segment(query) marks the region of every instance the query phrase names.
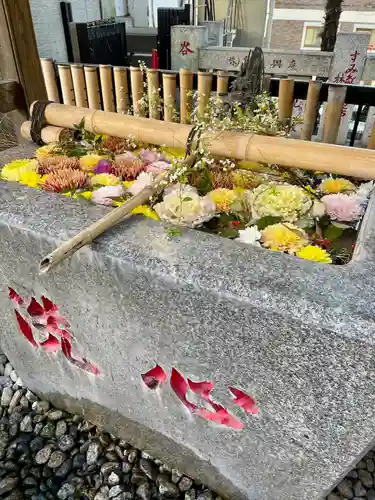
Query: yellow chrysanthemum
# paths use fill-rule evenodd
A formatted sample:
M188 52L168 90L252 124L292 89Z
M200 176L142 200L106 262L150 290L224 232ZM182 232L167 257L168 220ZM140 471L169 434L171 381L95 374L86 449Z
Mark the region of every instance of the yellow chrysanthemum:
M27 187L35 188L39 187L43 182L42 176L40 175L35 171L27 171L21 173L19 182L22 184L29 186Z
M123 181L122 184L127 188L131 187L135 182L136 181Z
M335 194L350 191L354 191L356 188L354 184L348 180L344 178L329 178L322 181L320 188L321 192L325 194Z
M105 157L98 155L94 154L90 154L80 158L80 165L82 170L87 171L94 171L96 166L100 160L104 158Z
M218 188L208 193L208 197L215 203L217 212L223 212L225 213L230 212L232 204L236 201L237 196L235 191L229 189L223 188Z
M160 220L160 219L156 212L148 206L146 205L140 205L131 211L134 214L144 215L146 217L156 220Z
M113 186L119 184L120 184L120 180L115 175L111 174L103 173L104 174L99 174L95 175L90 178L90 182L92 185Z
M300 250L308 244L308 237L305 231L294 225L289 223L278 223L267 227L261 232L262 236L261 239L263 243L263 246L271 249L286 252L292 254Z
M327 264L331 264L332 260L328 252L322 248L312 245L307 245L296 253L296 256L305 259L322 263Z
M42 158L54 156L54 150L56 146L56 143L52 143L41 147L36 150L36 158L40 159Z
M264 180L261 175L253 172L239 169L232 172L232 177L234 186L239 187L246 189L250 189L254 188L258 186L264 182Z
M8 181L19 182L22 174L26 172L36 171L38 164L37 160L23 159L25 160L16 160L8 164L4 165L1 171L1 177Z
M82 192L73 194L72 198L73 197L75 199L83 198L87 200L91 200L92 196L92 192L90 191L86 191Z

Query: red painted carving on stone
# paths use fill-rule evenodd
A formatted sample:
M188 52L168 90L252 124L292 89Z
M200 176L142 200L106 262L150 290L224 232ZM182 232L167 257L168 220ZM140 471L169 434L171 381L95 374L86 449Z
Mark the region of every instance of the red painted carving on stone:
M8 287L9 297L16 306L15 313L18 325L21 332L33 347L42 349L46 352L52 353L56 353L61 349L63 354L69 362L81 369L96 376L100 374L99 369L83 357L72 355L72 343L73 335L66 329L70 326L67 320L59 312L59 307L44 295L41 299L42 305L33 296L28 306L25 305L25 301L11 288ZM43 341L37 340L34 335L33 328L38 332L37 338L43 336ZM19 309L23 311L22 315Z
M356 64L357 59L360 54L356 49L355 52L350 54L350 63L348 67L344 72L338 74L333 80L334 83L340 83L353 84L356 79L358 71ZM345 103L341 115L342 117L346 116L348 109L348 105Z
M180 44L181 46L179 53L184 56L190 54L195 52L190 48L190 42L188 41L184 41Z
M211 394L214 388L214 384L210 381L195 382L189 379L186 380L182 374L174 368L172 368L170 383L171 387L175 394L185 407L193 414L205 420L236 429L240 429L244 428L244 424L235 417L229 413L227 409L220 404L214 401ZM256 415L259 411L253 398L241 390L229 386L229 389L235 398L232 402L239 406L246 412L250 414ZM167 379L167 375L163 369L158 365L141 376L143 381L148 388L153 389L159 388ZM205 404L201 405L193 402L188 399L188 389L203 399ZM213 409L211 410L207 408L207 403Z

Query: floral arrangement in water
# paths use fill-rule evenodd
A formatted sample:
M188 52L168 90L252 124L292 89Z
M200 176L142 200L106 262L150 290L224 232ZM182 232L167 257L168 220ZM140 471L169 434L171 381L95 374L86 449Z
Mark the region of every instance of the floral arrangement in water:
M83 123L79 128L79 140L45 146L37 149L35 158L14 161L2 167L1 178L35 188L112 207L119 206L153 182L156 176L162 172L174 172L166 177L164 190L144 204L137 207L132 212L173 225L170 234L179 234L175 226L193 228L232 239L241 244L264 248L327 264L341 264L349 262L356 240L356 235L373 187L373 182L362 183L337 176L314 172L291 170L246 162L236 162L229 158L216 158L204 153L192 167L177 169L185 151L162 147L158 148L128 139L91 135L83 131Z

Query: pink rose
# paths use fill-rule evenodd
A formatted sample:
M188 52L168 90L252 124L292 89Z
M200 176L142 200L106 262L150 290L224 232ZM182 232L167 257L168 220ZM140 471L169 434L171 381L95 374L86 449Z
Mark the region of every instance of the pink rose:
M337 194L333 194L322 196L321 200L324 204L326 208L326 212L331 219L340 221L349 222L358 220L361 216L363 212L360 201L357 197L345 194L339 193Z

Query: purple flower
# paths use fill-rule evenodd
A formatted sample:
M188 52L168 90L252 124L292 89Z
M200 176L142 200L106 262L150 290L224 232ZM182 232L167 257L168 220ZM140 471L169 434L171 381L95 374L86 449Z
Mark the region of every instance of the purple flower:
M147 164L150 164L159 161L166 161L166 159L163 155L163 154L147 149L143 149L140 153L139 155L143 162Z
M163 161L159 160L148 165L146 169L147 172L160 173L166 169L170 167L170 163L168 163L165 161Z
M110 161L103 159L99 161L95 169L95 173L98 174L107 173L111 173L112 171L112 165Z

